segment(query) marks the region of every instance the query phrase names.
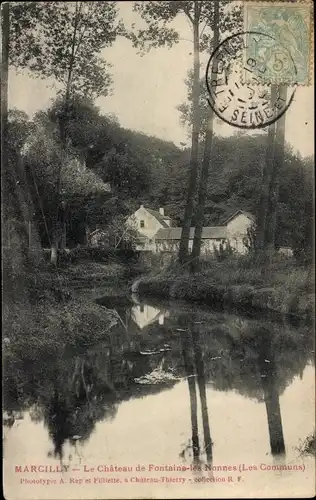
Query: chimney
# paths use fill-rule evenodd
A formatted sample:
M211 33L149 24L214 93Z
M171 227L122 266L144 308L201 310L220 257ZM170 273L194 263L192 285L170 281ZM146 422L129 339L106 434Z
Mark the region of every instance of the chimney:
M159 212L161 216L164 216L164 208L159 208Z
M144 208L144 205L142 204L141 203L140 208Z

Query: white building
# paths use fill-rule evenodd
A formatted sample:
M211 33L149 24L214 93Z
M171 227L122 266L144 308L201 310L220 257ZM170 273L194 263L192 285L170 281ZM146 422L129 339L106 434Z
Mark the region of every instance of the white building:
M143 250L147 250L156 251L155 246L154 237L157 232L161 229L168 228L172 227L172 222L171 217L165 216L163 207L157 211L147 208L146 209L142 204L139 209L134 212L129 218L128 216L127 222L129 225L137 230L140 236L139 240L139 244L136 249Z
M173 227L170 217L165 216L163 209L156 211L146 208L142 204L139 209L131 216L128 219L129 223L134 225L137 229L140 235L140 244L137 249L148 250L155 252L174 252L178 251L182 232L182 228L178 227ZM201 253L213 253L215 248L219 249L221 245L224 247L229 243L231 247L241 254L246 253L247 249L245 242L248 236L248 231L255 222L254 216L246 211L238 210L225 219L220 226L214 226L204 227L202 233L202 244ZM195 227L191 227L190 231L189 250L192 250Z

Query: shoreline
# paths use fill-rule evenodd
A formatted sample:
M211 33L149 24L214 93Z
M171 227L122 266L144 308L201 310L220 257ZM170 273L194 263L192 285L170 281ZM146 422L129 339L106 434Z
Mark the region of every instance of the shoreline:
M289 301L282 300L282 289L267 286L261 287L244 284L230 286L205 282L202 275L181 276L159 275L157 276L145 276L135 281L132 288L133 292L141 299L147 297L166 300L183 301L189 304L199 304L217 309L223 309L250 314L262 313L273 314L280 318L286 318L308 322L313 322L314 300L314 295L311 293L306 296L298 296L299 290L294 291L293 295Z

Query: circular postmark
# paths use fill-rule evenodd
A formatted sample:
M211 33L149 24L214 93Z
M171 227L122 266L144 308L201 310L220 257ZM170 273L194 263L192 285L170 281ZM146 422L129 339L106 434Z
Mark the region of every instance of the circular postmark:
M255 43L256 37L274 39L271 35L248 31L229 36L215 48L208 62L206 70L206 84L209 95L208 101L217 117L230 125L244 129L258 129L266 127L278 120L287 111L293 100L296 88L289 88L288 92L280 91L282 85L267 85L264 78L267 69L265 60L259 57L249 56L249 44ZM294 62L290 57L290 64L292 64L292 71L297 71ZM260 54L260 50L255 52Z

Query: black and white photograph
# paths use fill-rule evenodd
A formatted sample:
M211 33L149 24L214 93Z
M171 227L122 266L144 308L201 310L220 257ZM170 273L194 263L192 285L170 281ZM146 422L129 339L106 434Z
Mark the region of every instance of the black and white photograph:
M312 498L315 494L315 338L314 73L313 4L312 0L49 1L2 2L1 9L1 140L2 356L3 370L2 431L4 494L5 500L70 500L246 498Z

